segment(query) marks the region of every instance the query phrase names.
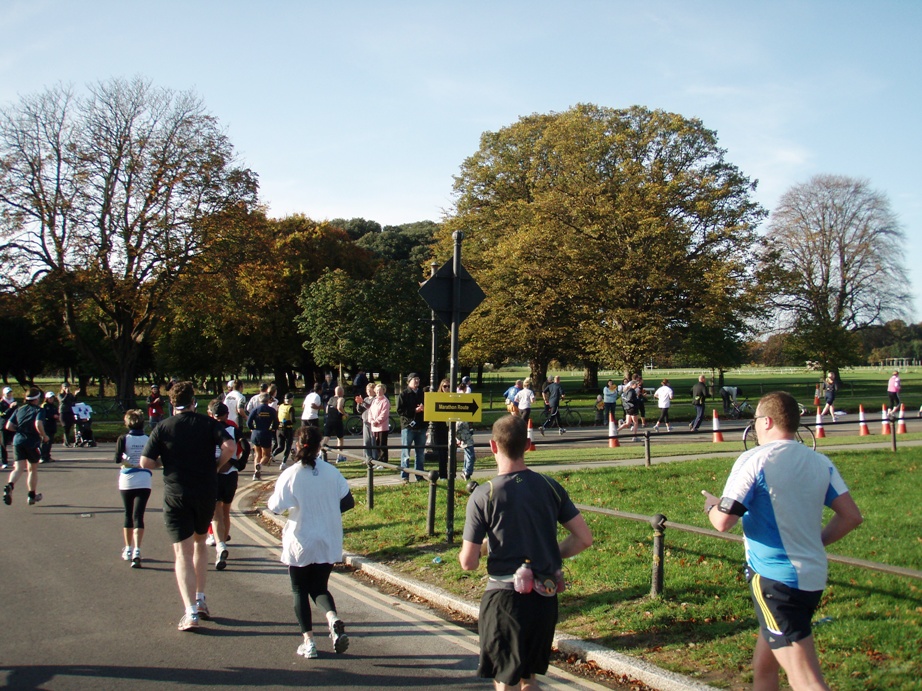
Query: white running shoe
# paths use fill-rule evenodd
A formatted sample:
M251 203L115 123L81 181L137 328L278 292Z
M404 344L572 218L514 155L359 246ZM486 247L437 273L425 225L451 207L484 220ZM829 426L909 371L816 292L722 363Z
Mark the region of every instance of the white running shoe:
M204 620L210 620L211 616L208 607L204 598L196 601L196 618Z
M128 546L123 548L122 555L122 559L125 561L130 561L132 556L132 548Z
M216 542L215 538L213 534L209 534L207 538L206 539L206 546L215 546Z
M297 650L297 655L310 659L314 659L318 658L318 652L315 643L312 641L306 641L299 646Z
M140 550L141 549L137 548L133 550L131 561L131 568L141 568L141 555Z
M178 630L185 631L195 629L200 626L199 616L196 614L192 615L188 614L184 614L178 625Z
M228 550L226 548L219 550L217 557L216 565L216 569L220 571L226 569L228 554Z
M345 632L344 622L337 617L328 623L330 634L333 644L334 652L338 654L345 652L349 646L349 640L348 636Z

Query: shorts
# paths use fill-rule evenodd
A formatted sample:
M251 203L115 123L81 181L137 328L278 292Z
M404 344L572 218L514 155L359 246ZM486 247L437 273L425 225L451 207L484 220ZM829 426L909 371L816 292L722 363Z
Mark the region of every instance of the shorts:
M232 472L225 474L218 474L217 479L218 480L216 501L226 504L230 504L233 500L238 486L238 472Z
M807 591L796 589L778 581L762 577L747 567L746 574L762 635L772 649L781 649L812 635L811 621L820 601L823 591Z
M333 438L341 438L345 437L343 420L341 418L338 420L327 420L325 423L325 428L324 432L325 436Z
M310 419L301 419L301 427L311 426L319 429L319 418L314 418Z
M273 444L274 434L267 430L253 430L251 436L251 445L260 448L271 448Z
M167 531L174 544L186 540L194 534L205 535L213 518L216 501L215 495L196 495L164 496L164 520Z
M40 447L33 447L21 445L14 445L14 459L17 461L26 461L30 463L35 463L39 462L41 455Z
M523 595L514 590L488 590L482 598L478 625L481 649L478 676L514 686L523 678L547 673L558 614L558 597L545 597L534 593Z

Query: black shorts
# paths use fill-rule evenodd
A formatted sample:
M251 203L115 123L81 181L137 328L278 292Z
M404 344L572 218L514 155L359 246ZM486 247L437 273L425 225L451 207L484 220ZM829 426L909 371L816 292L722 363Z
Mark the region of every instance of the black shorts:
M14 459L17 461L26 461L30 463L35 463L39 462L41 455L40 447L33 447L21 445L14 445Z
M251 445L260 448L272 448L274 437L275 436L273 432L266 430L253 430L251 436Z
M344 426L342 418L338 420L329 420L325 421L325 428L324 432L325 436L332 438L344 438Z
M478 675L483 678L489 678L505 684L516 685L522 678L547 673L558 614L558 597L546 597L533 593L525 595L511 590L488 590L482 598L478 625L481 649Z
M164 496L164 520L167 531L173 543L183 542L194 534L205 535L213 518L216 501L215 495L200 495Z
M238 485L238 472L231 472L227 474L218 474L217 479L218 480L216 500L225 504L229 504L233 501Z
M774 580L762 577L747 567L746 573L761 633L772 649L783 648L808 637L812 634L811 621L820 601L823 591L807 591L796 589Z

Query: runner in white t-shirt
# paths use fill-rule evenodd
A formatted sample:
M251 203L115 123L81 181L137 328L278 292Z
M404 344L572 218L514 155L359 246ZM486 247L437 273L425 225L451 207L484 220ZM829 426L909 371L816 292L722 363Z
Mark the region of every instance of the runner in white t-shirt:
M302 426L309 425L314 426L319 428L319 412L322 404L320 393L321 384L315 383L311 392L307 394L302 405L302 415L301 413Z

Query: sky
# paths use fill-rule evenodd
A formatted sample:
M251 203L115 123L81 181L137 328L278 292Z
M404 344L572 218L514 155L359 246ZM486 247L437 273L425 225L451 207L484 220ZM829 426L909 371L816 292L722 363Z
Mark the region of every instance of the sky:
M440 219L451 210L453 178L466 158L477 151L481 133L498 130L529 114L565 111L579 102L620 109L637 105L697 118L717 134L727 159L758 184L756 199L770 212L787 189L820 173L860 178L887 196L907 238L891 250L902 254L911 282L908 320L922 320L922 80L916 71L922 64L922 0L775 0L768 2L660 0L401 1L227 0L85 0L0 0L0 107L61 82L83 92L86 85L116 77L145 77L161 88L195 91L224 127L242 163L260 175L260 198L274 218L300 212L315 220L361 217L386 225Z

